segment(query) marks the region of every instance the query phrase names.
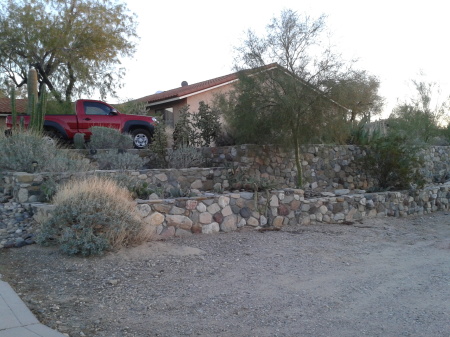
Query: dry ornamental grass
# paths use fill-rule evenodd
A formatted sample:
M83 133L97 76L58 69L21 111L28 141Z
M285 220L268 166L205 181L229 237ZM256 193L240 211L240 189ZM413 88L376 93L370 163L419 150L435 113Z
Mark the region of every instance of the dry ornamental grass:
M135 204L128 190L119 186L116 182L111 179L94 176L84 179L74 180L62 186L53 199L55 209L50 219L43 223L41 232L38 238L39 242L46 245L56 242L64 252L71 255L76 254L88 255L99 254L106 250L119 248L123 246L142 243L150 238L150 233L146 232L145 227L136 212Z

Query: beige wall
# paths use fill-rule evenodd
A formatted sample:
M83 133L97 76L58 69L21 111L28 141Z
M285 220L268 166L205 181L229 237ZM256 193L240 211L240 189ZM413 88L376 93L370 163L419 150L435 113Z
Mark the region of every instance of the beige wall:
M173 108L174 122L175 124L179 118L179 112L185 105L189 105L190 107L189 111L192 113L197 112L199 107L199 102L203 101L211 106L214 99L215 95L219 94L223 94L228 92L233 89L234 82L226 85L193 95L183 99L163 104L156 106L152 106L150 110L149 109L149 114L155 114L156 110L162 109Z

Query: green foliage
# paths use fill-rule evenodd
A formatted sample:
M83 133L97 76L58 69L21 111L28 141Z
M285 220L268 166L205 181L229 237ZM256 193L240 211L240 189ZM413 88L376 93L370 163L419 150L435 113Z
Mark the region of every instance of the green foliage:
M378 187L382 190L397 190L408 189L414 186L421 188L424 184L424 180L420 172L423 162L418 156L419 147L408 144L405 138L397 135L390 135L390 136L373 139L366 148L366 155L360 159L363 170L370 176L374 178L378 181Z
M146 241L151 234L146 232L136 211L135 205L128 191L120 187L113 180L97 177L91 177L86 179L72 181L60 188L53 199L55 207L51 218L42 224L41 230L37 238L38 243L44 245L56 244L65 254L72 255L80 254L84 256L97 255L109 249L117 249L125 245L136 244Z
M47 109L46 115L58 114L71 115L75 114L75 110L74 103L70 102L59 102L55 100L48 100L47 103Z
M116 67L122 57L129 57L134 55L137 37L135 15L129 12L126 4L110 0L91 0L75 1L55 0L51 1L43 0L2 0L0 8L0 73L12 80L18 88L27 83L27 72L30 64L34 66L38 72L40 87L46 86L57 101L71 102L73 96L90 95L97 89L102 97L110 94L115 95L115 89L121 85L124 70Z
M85 171L93 168L83 157L77 154L72 154L48 142L41 133L30 130L19 130L13 132L11 136L7 137L4 134L0 134L0 170L7 171L15 171L32 173L36 171L38 172ZM37 163L37 167L33 166L33 162Z
M436 83L429 83L422 81L416 81L412 81L416 93L409 100L399 104L394 110L388 120L389 132L397 134L405 138L408 142L416 144L422 144L431 143L435 137L441 136L443 132L441 126L449 116L450 106L450 97L440 103L439 96L440 89Z
M58 189L59 185L52 177L48 177L43 179L45 180L40 184L40 189L44 196L45 200L45 201L49 202L53 198L56 193Z
M160 123L155 124L153 137L150 145L150 149L155 156L152 161L154 161L153 166L165 168L168 164L167 162L168 138L166 131L166 125L162 122L158 122Z
M210 106L203 101L199 101L199 108L198 112L193 114L193 124L194 128L198 130L198 138L197 145L209 147L216 140L219 135L220 131L220 124L218 111L213 110Z
M119 150L119 151L110 150L106 152L104 151L100 152L92 157L97 163L100 170L131 170L142 169L145 163L145 159L141 158L138 154Z
M385 100L378 94L380 83L379 79L376 77L367 73L367 71L358 71L354 70L347 76L325 84L329 97L338 102L350 110L348 119L352 122L356 122L358 118L364 118L371 122L371 117L378 115L382 112L382 108Z
M189 146L183 146L176 149L169 153L169 166L172 168L180 168L199 167L203 164L203 156L201 150L197 148Z
M147 116L148 112L146 108L147 104L143 101L131 100L127 102L126 102L116 105L117 109L122 113L127 114L140 115Z
M133 144L132 137L127 134L123 134L118 130L112 128L95 126L95 127L90 128L91 134L89 142L89 147L95 149L129 149L133 148Z
M185 105L179 112L179 116L180 115L179 119L175 125L173 133L173 140L174 142L173 147L174 149L182 147L195 146L197 141L195 132L194 127L192 121L192 115L189 111L189 105Z

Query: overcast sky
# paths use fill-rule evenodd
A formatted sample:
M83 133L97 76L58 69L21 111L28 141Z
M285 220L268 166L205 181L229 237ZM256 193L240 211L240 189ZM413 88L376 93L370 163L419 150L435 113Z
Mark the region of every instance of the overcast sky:
M178 87L185 81L191 84L231 73L233 64L233 47L238 46L244 37L245 31L250 28L262 33L272 17L279 15L283 9L291 9L316 17L323 13L328 15L327 24L333 35L333 41L347 58L359 58L358 68L377 76L381 82L380 94L386 98L385 114L386 118L398 100L411 95L410 81L417 78L421 70L427 75L427 80L439 82L442 89L442 96L450 95L450 32L449 7L444 0L419 1L415 0L382 0L376 1L358 0L278 0L274 1L234 0L223 1L203 0L171 0L161 1L125 0L130 10L138 15L140 39L137 52L132 60L124 60L123 65L127 71L123 89L118 92L121 100L137 98Z

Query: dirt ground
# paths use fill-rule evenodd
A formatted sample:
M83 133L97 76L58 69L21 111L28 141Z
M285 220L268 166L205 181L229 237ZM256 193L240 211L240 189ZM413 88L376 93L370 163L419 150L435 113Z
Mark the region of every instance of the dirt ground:
M71 336L117 337L122 336L394 336L450 336L450 214L440 212L419 217L367 219L360 223L341 225L319 225L288 227L276 232L260 232L248 229L226 234L198 235L155 242L94 258L66 257L53 248L45 248L35 245L17 249L3 249L0 253L0 275L11 285L43 323Z

